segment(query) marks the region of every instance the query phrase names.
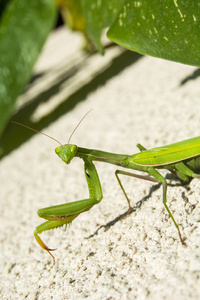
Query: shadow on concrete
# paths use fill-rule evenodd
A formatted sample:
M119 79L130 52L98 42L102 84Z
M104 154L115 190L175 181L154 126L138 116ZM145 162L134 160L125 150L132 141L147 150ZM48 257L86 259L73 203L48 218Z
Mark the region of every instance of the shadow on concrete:
M48 102L49 98L59 93L60 89L63 84L67 85L69 79L79 71L79 68L84 66L85 59L81 66L78 64L57 78L55 84L49 87L26 104L18 110L16 114L13 116L12 120L22 123L37 130L42 131L42 129L50 124L60 117L69 112L80 102L85 101L88 94L95 90L100 86L103 86L107 81L116 76L126 68L142 57L140 54L126 50L121 54L112 60L107 67L103 69L101 73L98 72L88 83L82 86L67 98L62 100L64 101L56 107L54 111L50 113L35 123L31 122L31 117L40 104L43 103ZM18 147L29 139L35 133L20 126L10 123L9 123L0 140L1 150L0 159ZM39 74L40 78L44 75L43 74Z

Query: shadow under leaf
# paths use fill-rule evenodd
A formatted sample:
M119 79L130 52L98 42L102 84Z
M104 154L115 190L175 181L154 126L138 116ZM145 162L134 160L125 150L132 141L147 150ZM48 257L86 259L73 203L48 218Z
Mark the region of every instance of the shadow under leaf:
M79 64L73 67L57 79L55 84L49 87L44 91L35 97L27 104L21 107L16 113L11 120L19 122L40 131L63 115L71 111L78 103L86 100L88 94L95 90L100 86L104 85L109 79L116 76L126 68L142 57L140 54L126 50L118 56L113 59L108 66L104 68L101 72L97 72L96 76L93 76L90 81L82 86L64 100L51 112L43 117L37 122L32 122L31 117L39 105L48 101L51 97L59 92L63 84L67 84L68 79L78 72L81 66ZM35 133L19 126L9 123L0 141L0 159L18 147L32 137Z

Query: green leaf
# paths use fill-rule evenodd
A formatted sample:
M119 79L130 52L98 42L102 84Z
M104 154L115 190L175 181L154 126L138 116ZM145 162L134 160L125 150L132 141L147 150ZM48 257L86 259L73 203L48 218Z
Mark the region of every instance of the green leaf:
M101 34L103 29L110 26L113 22L117 16L119 11L121 8L124 2L124 0L91 0L90 1L86 0L82 0L82 5L85 17L87 30L88 35L100 53L103 53L103 48L101 42Z
M10 1L13 1L11 0L0 0L0 19L6 7Z
M62 16L64 22L73 30L79 31L84 33L85 35L86 31L85 24L85 19L83 13L81 2L81 0L75 0L77 1L71 0L57 0L57 4L58 4L60 8L60 12Z
M131 50L141 53L191 65L200 66L200 1L178 0L164 0L160 1L154 0L140 0L136 1L130 0L126 0L120 13L108 32L108 37L115 42Z
M31 76L33 67L49 32L50 32L55 20L56 12L55 0L29 0L31 1L23 0L11 0L6 6L0 20L0 136L4 128L12 113L16 99L20 95Z

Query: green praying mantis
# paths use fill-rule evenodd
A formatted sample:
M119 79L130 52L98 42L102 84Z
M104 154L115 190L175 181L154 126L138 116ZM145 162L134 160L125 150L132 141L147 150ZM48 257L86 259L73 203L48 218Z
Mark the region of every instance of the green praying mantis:
M182 237L179 227L172 214L167 204L167 180L159 173L158 169L165 169L171 172L183 182L187 183L193 178L200 178L200 153L200 137L193 138L176 143L148 150L140 144L136 144L140 152L132 155L118 154L97 150L84 148L79 147L73 144L69 144L71 137L88 112L80 121L72 133L67 144L63 145L58 141L52 137L42 132L36 130L17 122L12 122L42 134L56 141L60 145L55 150L56 154L68 165L76 156L84 161L84 170L89 192L89 198L77 201L45 208L38 210L38 217L48 220L35 228L34 235L40 246L50 254L53 259L53 264L55 264L55 259L51 252L57 249L51 249L43 242L39 236L44 231L69 224L80 214L89 210L95 205L99 203L103 198L101 185L97 171L93 162L96 161L112 164L127 169L135 170L147 173L149 175L142 175L121 170L116 170L115 173L117 180L128 203L129 208L127 214L130 214L132 208L128 197L119 177L119 175L124 175L146 180L162 184L163 192L162 201L178 232L179 238L183 245L186 245Z

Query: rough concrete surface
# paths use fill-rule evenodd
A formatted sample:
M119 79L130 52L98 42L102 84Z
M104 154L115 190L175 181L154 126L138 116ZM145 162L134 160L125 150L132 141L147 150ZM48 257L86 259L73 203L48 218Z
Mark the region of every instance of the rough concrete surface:
M187 243L187 248L181 244L176 229L162 203L162 188L147 181L121 176L125 188L135 209L130 216L122 220L118 220L120 216L127 211L127 203L114 175L116 166L98 162L96 164L103 190L104 198L100 203L81 215L66 229L61 227L41 234L44 241L50 248L58 248L54 253L56 261L55 266L51 269L52 259L36 242L33 235L34 228L44 221L36 215L39 208L87 198L88 194L83 168L83 162L76 157L67 167L54 153L57 143L37 133L0 161L0 227L0 299L144 299L200 299L200 201L200 181L195 179L187 186L178 186L176 181L169 177L168 204ZM79 127L70 141L78 146L131 155L139 151L135 144L140 143L147 148L165 145L200 135L200 79L196 68L129 52L119 47L109 47L103 57L98 54L90 56L80 51L82 41L79 36L62 29L51 35L34 72L44 74L36 80L19 99L19 111L25 100L30 100L57 82L60 86L46 101L37 106L30 116L33 122L39 122L55 112L58 116L41 130L66 144L69 136L81 118L89 109L94 108Z

